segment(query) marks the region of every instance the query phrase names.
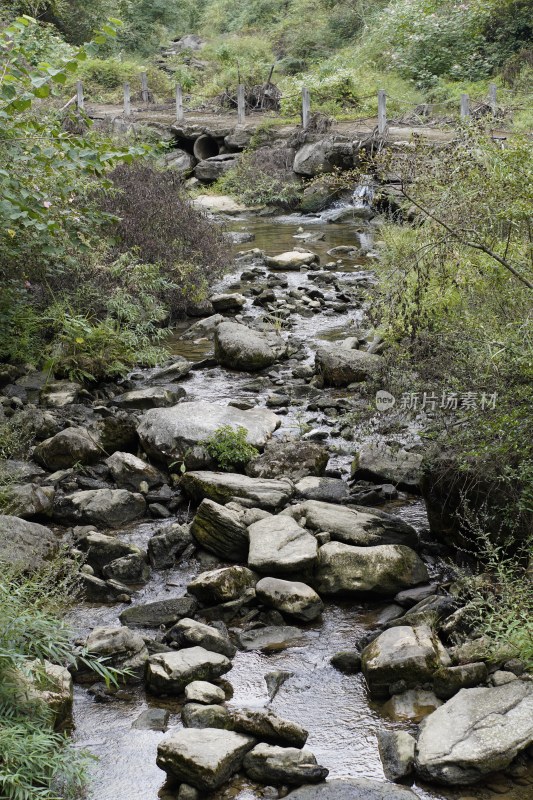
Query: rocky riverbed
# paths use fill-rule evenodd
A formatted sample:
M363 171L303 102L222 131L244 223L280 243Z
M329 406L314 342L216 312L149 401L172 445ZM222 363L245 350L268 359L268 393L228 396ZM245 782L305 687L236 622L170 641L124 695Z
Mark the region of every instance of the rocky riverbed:
M2 373L2 413L31 422L35 446L31 462L5 463L9 476L0 535L2 560L36 566L64 541L86 561L82 569L86 600L73 611L71 621L81 644L128 672L126 685L114 692L83 670L74 676L75 742L98 756L88 796L104 800L292 797L302 800L406 800L440 798L487 800L497 794L516 800L532 798L533 685L512 653L493 652L488 660L463 617L453 591L454 574L444 558L450 554L430 532L419 490L424 420L407 418L387 429L386 418L368 415L369 395L381 387L384 346L365 320L365 291L376 279L372 269L380 223L364 205L323 216L269 218L240 213L225 221L236 264L207 301L189 309L189 318L175 333L169 363L90 390L68 381L50 381L42 374L5 369ZM219 472L203 442L224 424L243 427L259 453L242 473ZM68 697L68 676L63 675L61 691Z

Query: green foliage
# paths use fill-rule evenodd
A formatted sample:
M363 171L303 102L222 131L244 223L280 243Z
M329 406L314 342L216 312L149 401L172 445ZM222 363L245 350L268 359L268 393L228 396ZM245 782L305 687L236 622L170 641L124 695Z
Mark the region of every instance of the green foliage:
M65 91L72 94L75 90L75 84L78 79L83 81L85 95L89 101L107 103L122 103L123 97L123 84L129 81L132 97L140 100L141 92L141 73L146 72L150 89L153 93L156 100L165 101L172 97L174 84L167 73L150 64L144 64L140 61L114 56L106 58L89 58L80 65L76 75L67 80Z
M216 430L210 438L205 441L205 445L208 453L216 462L219 467L225 471L233 471L236 469L243 469L249 461L259 453L255 448L247 442L247 430L240 425L236 430L229 425L223 425Z
M217 181L216 190L235 196L242 202L250 206L261 205L279 206L283 208L293 208L298 204L301 194L301 187L292 170L292 163L287 163L287 151L266 147L256 149L245 152L234 168L226 173Z

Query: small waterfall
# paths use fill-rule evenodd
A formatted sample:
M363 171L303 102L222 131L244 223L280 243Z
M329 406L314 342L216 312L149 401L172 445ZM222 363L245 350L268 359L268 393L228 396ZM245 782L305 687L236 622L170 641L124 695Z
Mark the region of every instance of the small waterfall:
M369 176L362 176L361 182L355 187L349 200L339 200L330 208L320 214L321 221L334 222L356 218L368 219L373 216L372 205L375 193L375 185L373 179Z

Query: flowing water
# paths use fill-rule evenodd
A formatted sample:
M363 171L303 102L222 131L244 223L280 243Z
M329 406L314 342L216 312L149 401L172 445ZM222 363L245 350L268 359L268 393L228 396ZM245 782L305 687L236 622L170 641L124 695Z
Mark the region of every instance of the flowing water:
M281 687L270 706L275 711L309 729L308 747L315 753L318 762L329 769L331 777L360 776L384 780L376 739L377 729L399 725L381 714L380 706L370 702L362 676L344 675L332 668L328 660L336 651L353 648L366 632L374 626L385 606L354 602L328 605L321 619L305 628L300 646L268 654L257 651L237 653L231 671L225 676L233 687L232 706L263 707L269 702L264 675L274 670L286 670L293 674ZM149 707L167 708L170 713L169 728L180 727L180 701L149 697L138 688L125 693L122 699L96 703L86 689L77 687L75 698L75 740L78 747L87 749L98 757L92 768L90 800L153 800L174 797L164 789L164 775L156 765L156 748L164 733L131 728L138 716ZM324 236L308 246L320 255L321 264L331 260L326 251L340 245L354 246L360 251L371 252L379 227L355 217L341 223L329 224L327 215L314 217L290 215L274 218L249 215L229 221L228 228L234 232L247 231L256 237L249 247L258 247L271 256L306 242L293 238L304 230ZM190 398L221 402L252 396L260 405L273 386L262 388L250 376L209 366L192 372L183 384ZM134 603L184 595L188 581L200 572L221 563L204 554L179 564L175 569L155 573L149 583L135 595ZM302 340L344 338L361 323L362 311L356 308L329 317L322 314L294 318L290 334ZM100 606L81 604L74 612L72 622L81 637L97 625L116 625L124 605ZM372 260L360 254L334 267L345 283L371 279ZM486 788L451 791L415 785L414 790L421 800L440 800L463 797L484 799L494 795ZM330 442L339 447L331 462L345 472L351 458L344 441L335 439L324 415L305 414L305 422L328 431ZM239 778L211 797L250 800L266 796L264 789ZM422 502L404 496L393 510L421 530L427 525ZM178 331L173 343L173 351L192 360L202 359L211 354L211 343L180 340ZM173 522L169 520L163 523L147 521L119 533L121 537L144 548L154 529ZM277 435L295 434L302 423L298 406L289 406ZM309 274L285 273L290 289L309 285ZM225 277L218 288L224 291L240 289L239 272ZM527 789L506 795L514 800L527 800ZM284 369L282 365L273 371L282 387ZM260 312L248 303L244 313L252 316ZM366 200L364 191L355 198L355 205Z

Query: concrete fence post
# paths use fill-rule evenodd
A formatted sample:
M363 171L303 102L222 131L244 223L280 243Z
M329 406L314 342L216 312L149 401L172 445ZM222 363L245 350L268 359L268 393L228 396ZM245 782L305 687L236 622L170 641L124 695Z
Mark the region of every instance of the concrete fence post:
M496 115L497 109L497 86L492 82L489 86L489 103L493 115Z
M176 117L178 122L182 122L184 118L183 103L183 95L182 86L178 85L176 89Z
M124 93L124 99L123 103L124 115L128 119L131 115L131 95L130 86L129 82L125 82L123 87Z
M378 131L379 135L384 135L386 131L387 127L386 97L386 94L385 90L378 90Z
M140 78L141 76L141 99L144 104L149 104L150 96L148 86L148 77L146 72L142 72Z
M302 126L305 131L308 127L310 118L311 107L310 100L310 95L309 91L307 87L302 87Z
M460 115L461 119L466 119L470 118L470 108L469 95L463 92L460 99Z
M246 109L245 104L245 87L243 84L239 84L237 88L237 102L238 120L238 124L244 124L245 120Z
M85 106L84 94L83 85L82 81L77 81L76 88L76 103L78 110L83 111Z

